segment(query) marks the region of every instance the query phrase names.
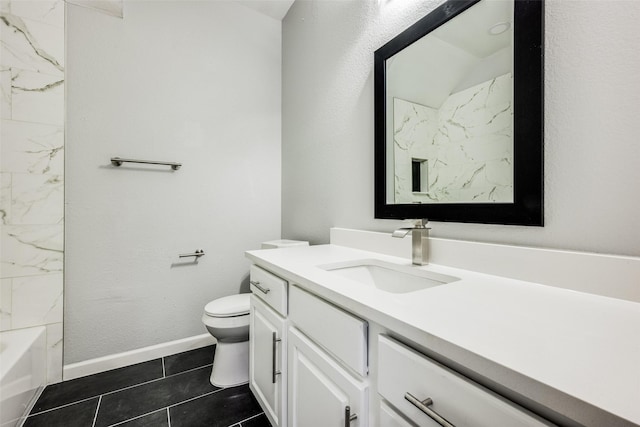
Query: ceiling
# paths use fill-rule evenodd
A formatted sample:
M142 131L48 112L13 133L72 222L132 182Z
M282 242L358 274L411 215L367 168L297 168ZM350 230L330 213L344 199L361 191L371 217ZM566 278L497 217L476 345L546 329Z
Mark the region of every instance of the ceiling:
M234 0L237 2L266 15L280 21L284 18L294 1L295 0Z

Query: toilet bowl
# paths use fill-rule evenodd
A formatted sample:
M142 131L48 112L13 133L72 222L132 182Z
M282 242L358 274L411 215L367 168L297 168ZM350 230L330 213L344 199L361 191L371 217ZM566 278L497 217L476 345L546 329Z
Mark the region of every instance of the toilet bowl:
M209 302L205 307L202 320L207 330L217 341L214 359L210 381L212 385L219 387L230 387L248 383L249 377L249 318L250 294L239 294L220 298Z

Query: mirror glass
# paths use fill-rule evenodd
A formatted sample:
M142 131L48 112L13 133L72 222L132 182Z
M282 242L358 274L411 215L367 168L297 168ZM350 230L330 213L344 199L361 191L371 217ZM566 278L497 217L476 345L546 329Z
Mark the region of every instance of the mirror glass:
M428 218L432 220L537 225L542 223L542 2L505 0L448 1L378 50L375 55L376 137L376 218ZM524 100L525 92L536 98Z

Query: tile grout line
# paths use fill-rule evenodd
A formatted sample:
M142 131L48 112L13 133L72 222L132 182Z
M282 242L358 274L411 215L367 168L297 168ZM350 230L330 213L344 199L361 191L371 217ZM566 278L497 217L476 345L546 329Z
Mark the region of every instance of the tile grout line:
M167 406L167 410L170 408L175 407L182 404L201 398L207 396L217 393L223 390L225 390L225 388L220 388L220 389L205 393L201 395L194 397L188 399L171 405Z
M48 409L37 412L33 412L28 415L28 416L32 416L39 415L49 412L63 408L73 405L81 403L94 399L98 397L101 397L101 395L96 395L94 396L93 396L76 401L68 403Z
M148 384L154 382L173 377L183 374L195 371L196 370L211 366L212 364L207 365L194 368L177 373L169 375L163 378L158 378L154 379L144 382L132 385L108 392L104 393L104 395L112 394L121 391L133 388L139 386Z
M216 390L182 401L176 403L168 406L165 408L167 412L169 421L170 423L169 413L169 409L171 408L190 401L206 396L216 393L225 389L223 388ZM154 413L161 411L163 409L157 409L152 411L138 415L134 417L123 420L109 425L109 427L113 427L118 426L133 420L139 419Z
M172 374L164 378L157 378L147 381L128 386L100 394L94 395L86 398L71 402L51 408L37 412L28 414L29 416L33 415L37 415L55 410L69 406L96 398L112 394L139 386L148 384L168 378L187 373L200 369L211 366L213 364L209 364L184 371L174 374Z
M158 412L162 411L162 409L158 409L156 410L139 415L138 415L134 417L125 419L126 420L119 421L113 424L111 424L107 427L112 427L119 426L125 423L142 418L155 413Z
M100 393L87 397L74 401L63 404L47 409L37 412L28 414L29 416L43 413L66 407L74 404L84 402L97 397L108 394L112 393L129 388L155 381L163 378L154 378L156 379L149 380L145 382L135 384L114 390L104 393ZM77 379L90 377L90 376L99 374L101 373L93 374L71 380L69 382L77 380ZM55 385L61 384L60 385L67 383L64 381L60 382ZM151 362L158 359L153 359L143 363ZM134 365L129 365L122 368L125 368ZM107 370L103 372L108 372Z
M237 422L228 427L234 427L232 426L240 425L245 422L251 420L264 414L267 415L263 412L261 412L252 416Z
M164 357L161 358L162 362L163 378L167 378L166 377L165 362Z
M170 408L214 394L226 389L228 388L221 388L178 402L177 402L164 408L167 415L168 427L171 427ZM151 411L132 418L127 419L114 424L111 424L110 427L118 426L137 419L142 418L151 414L163 410L159 409L160 410ZM231 427L242 427L242 424L257 417L261 416L264 412L259 413L232 424ZM105 394L98 396L98 400L93 420L92 427L95 427L100 406L101 406L101 401ZM47 412L77 403L82 402L79 401L41 412L40 414ZM188 372L196 370L201 368L193 368L183 372ZM81 401L86 401L96 398L91 396L91 398L84 399ZM158 380L152 380L142 384L147 384ZM116 390L106 394L111 394L120 391ZM134 387L134 386L123 388L122 390ZM181 374L179 373L170 376L175 376Z
M169 378L186 373L192 372L199 369L212 366L212 363L211 363L207 365L200 366L176 373L167 375L165 378ZM147 383L160 380L164 378L158 378L145 382ZM127 388L135 387L135 385L130 386L126 387ZM145 384L146 383L141 383L137 385ZM111 393L113 392L108 392Z
M93 427L95 427L96 422L98 413L100 407L102 396L103 395L100 395L97 405L96 410L93 421L92 426Z

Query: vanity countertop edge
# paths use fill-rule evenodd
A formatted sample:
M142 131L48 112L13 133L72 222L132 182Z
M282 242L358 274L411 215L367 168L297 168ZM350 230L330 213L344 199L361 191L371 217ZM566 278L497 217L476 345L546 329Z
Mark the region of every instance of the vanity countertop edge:
M402 265L412 265L407 259L335 245L323 245L246 251L246 255L251 261L332 303L395 332L399 336L427 349L441 359L474 379L501 392L510 393L527 406L535 408L541 406L582 425L640 426L640 304L633 302L433 264L417 268L457 277L458 281L406 294L394 294L368 288L319 268L319 265L367 259L375 259Z

